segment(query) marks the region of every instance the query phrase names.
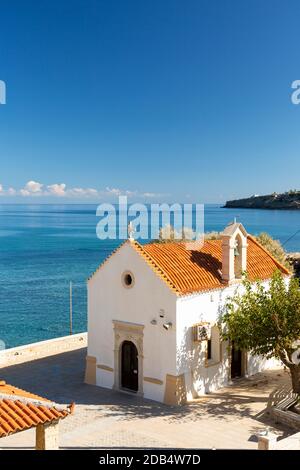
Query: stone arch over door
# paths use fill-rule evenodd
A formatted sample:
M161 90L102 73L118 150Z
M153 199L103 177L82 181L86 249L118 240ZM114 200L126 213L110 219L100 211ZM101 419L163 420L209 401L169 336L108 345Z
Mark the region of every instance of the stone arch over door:
M137 350L138 354L138 389L136 394L143 395L143 362L144 358L143 351L143 335L144 325L133 323L113 320L114 338L114 383L113 388L117 390L122 390L121 377L122 344L126 341L132 342L135 346Z

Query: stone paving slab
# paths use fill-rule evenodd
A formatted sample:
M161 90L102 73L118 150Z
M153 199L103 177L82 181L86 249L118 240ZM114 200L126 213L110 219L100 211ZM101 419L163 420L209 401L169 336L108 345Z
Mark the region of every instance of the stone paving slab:
M287 428L275 426L265 412L271 392L271 400L281 395L273 391L286 387L289 379L285 371L270 371L251 378L238 381L232 386L198 399L186 406L172 407L135 396L89 385L83 383L86 348L0 369L0 378L14 385L63 404L75 401L76 405L74 414L60 422L60 448L155 448L159 447L184 448L204 448L257 449L257 433L269 426L272 431L284 437L291 432ZM33 448L35 439L34 429L0 439L0 448Z

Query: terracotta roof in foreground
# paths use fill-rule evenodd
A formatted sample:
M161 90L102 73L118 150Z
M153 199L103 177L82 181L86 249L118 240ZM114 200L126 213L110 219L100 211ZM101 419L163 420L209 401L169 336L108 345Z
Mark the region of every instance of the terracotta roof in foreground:
M130 242L135 250L139 253L155 272L177 295L183 295L195 292L224 288L227 284L222 281L221 273L222 265L222 240L206 240L200 250L188 250L184 243L178 243L174 242L166 243L153 243L142 245L136 242ZM248 234L247 267L247 272L250 280L265 280L271 277L275 270L278 269L285 275L290 275L289 271L283 266L266 250L252 237Z
M37 426L39 424L47 423L61 419L73 412L74 404L67 406L59 405L51 401L8 384L4 381L0 381L0 437L2 437Z

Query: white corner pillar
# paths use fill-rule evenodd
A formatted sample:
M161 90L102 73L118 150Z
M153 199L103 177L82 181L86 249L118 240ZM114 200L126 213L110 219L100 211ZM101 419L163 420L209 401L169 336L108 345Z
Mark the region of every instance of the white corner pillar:
M259 435L258 438L258 450L272 450L276 449L278 435L271 433L266 434L268 435Z
M39 424L36 428L36 450L59 450L59 421L49 422L51 423Z
M234 260L234 247L232 239L228 237L223 237L222 242L222 276L223 280L229 283L230 283L235 279Z

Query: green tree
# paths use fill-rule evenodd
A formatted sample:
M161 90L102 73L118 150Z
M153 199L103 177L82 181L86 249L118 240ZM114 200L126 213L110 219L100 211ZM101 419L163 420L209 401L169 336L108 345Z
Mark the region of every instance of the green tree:
M275 259L281 263L281 264L289 269L291 269L290 263L289 263L287 259L287 255L279 240L276 240L271 237L268 233L264 232L263 232L254 238L268 251L270 252Z
M239 349L246 350L255 355L260 355L266 358L274 357L281 360L284 365L289 369L291 376L293 391L300 395L300 364L297 364L299 357L297 346L300 338L300 298L299 279L291 278L287 285L280 271L274 273L268 289L260 280L252 284L247 278L243 279L244 292L235 294L226 304L224 311L220 317L220 325L223 339L234 341L235 346Z
M194 236L194 233L191 228L187 227L183 227L180 231L175 230L175 228L171 225L164 225L166 226L160 228L159 233L159 238L153 242L157 243L180 242L186 241L193 240Z
M216 231L212 231L210 232L206 232L204 235L204 239L207 240L216 240L221 239L221 233Z
M159 238L152 242L157 243L180 242L194 240L195 235L191 228L187 227L183 227L180 232L176 231L172 225L166 225L160 228L159 233ZM204 240L216 240L221 238L221 233L214 231L210 232L204 233Z

